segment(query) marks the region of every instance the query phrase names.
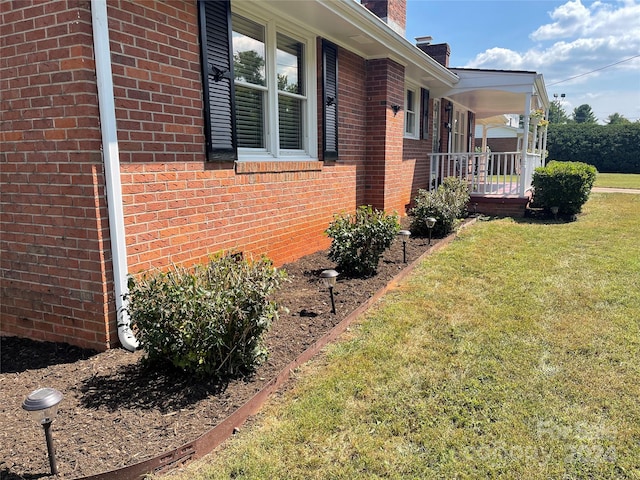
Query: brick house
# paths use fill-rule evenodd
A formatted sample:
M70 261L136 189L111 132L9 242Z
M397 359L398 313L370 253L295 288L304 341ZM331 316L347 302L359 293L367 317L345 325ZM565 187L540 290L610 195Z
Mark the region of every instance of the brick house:
M406 0L277 1L117 0L16 0L0 3L2 26L0 52L1 135L0 180L0 334L71 343L99 350L135 344L121 306L127 275L175 264L194 264L223 249L266 255L279 265L328 247L329 240L323 233L334 214L365 204L405 215L419 188L427 188L441 171L434 168L434 155L472 151L475 118L496 113L477 101L485 91L490 102L495 88L483 84L473 97L463 81L476 73L448 68L449 45L422 41L416 46L404 38ZM510 99L527 113L537 95L529 86ZM540 92L537 73L526 72L528 81Z

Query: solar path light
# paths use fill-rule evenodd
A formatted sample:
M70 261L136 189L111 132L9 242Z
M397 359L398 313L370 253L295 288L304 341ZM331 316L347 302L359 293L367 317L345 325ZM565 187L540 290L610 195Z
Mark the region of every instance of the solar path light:
M400 230L398 233L399 236L402 237L403 245L403 263L407 263L406 256L406 244L411 234L412 233L408 230Z
M321 272L320 277L323 281L324 284L329 290L331 301L332 309L331 313L335 314L336 312L333 291L333 289L336 283L337 277L339 275L337 271L333 270L325 270Z
M43 426L46 440L50 467L52 475L56 475L58 471L55 457L55 453L50 428L52 422L57 414L58 409L58 405L63 398L62 393L52 388L40 388L30 393L23 402L22 407L31 413L34 419Z
M426 224L428 229L429 235L429 245L431 245L432 231L433 228L436 222L436 219L433 217L430 217L426 218Z

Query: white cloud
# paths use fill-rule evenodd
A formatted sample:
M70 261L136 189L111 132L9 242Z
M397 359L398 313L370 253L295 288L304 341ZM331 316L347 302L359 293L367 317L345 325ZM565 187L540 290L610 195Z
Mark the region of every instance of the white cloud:
M588 23L590 16L589 10L583 6L579 0L575 0L567 3L555 9L550 15L555 22L541 26L529 36L534 40L544 40L569 37L580 32L585 24Z
M543 73L549 94L563 91L574 105L590 104L600 119L604 121L609 114L619 111L635 121L640 115L640 57L636 57L640 52L640 0L627 0L620 2L605 0L583 5L582 0L570 0L549 13L552 21L537 28L528 36L532 42L527 50L518 51L507 48L491 48L477 55L467 66L473 68L488 68L535 71ZM568 113L572 111L573 105L567 101Z
M574 36L597 38L614 34L634 32L636 37L640 34L640 5L633 1L623 2L617 10L614 4L599 2L595 2L588 8L583 5L580 0L574 0L560 6L550 13L550 17L554 22L541 26L529 35L533 41L551 41L563 38L570 38Z
M505 48L493 48L477 55L467 66L474 68L497 68L529 70L551 73L554 80L559 80L600 68L636 55L640 52L640 4L635 0L630 0L618 4L595 2L588 8L581 4L581 0L571 0L552 11L550 15L554 22L537 28L529 37L538 43L522 53ZM619 68L640 70L640 60L622 64Z

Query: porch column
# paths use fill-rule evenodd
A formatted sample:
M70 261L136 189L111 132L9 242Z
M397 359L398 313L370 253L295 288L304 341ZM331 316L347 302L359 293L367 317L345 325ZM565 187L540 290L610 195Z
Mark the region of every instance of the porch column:
M403 186L402 171L404 115L404 67L388 59L380 59L367 61L367 78L366 83L368 101L366 106L367 122L366 170L365 177L365 203L378 209L389 211L401 211L405 208L402 199ZM400 108L395 114L391 105L398 105Z
M540 166L544 166L546 162L546 156L547 138L549 122L545 126L544 131L541 151ZM548 122L549 118L549 112L548 108L545 112L545 118Z
M523 127L524 133L523 140L521 165L519 195L524 198L526 186L526 179L528 176L528 166L527 153L529 142L529 131L531 107L532 94L528 93L526 96L525 105Z

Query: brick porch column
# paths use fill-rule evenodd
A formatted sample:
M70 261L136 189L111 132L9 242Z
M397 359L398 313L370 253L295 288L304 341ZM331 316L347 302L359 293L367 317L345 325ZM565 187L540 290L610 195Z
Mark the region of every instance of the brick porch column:
M366 83L367 97L366 111L367 117L367 135L365 189L365 202L378 209L383 209L389 212L396 210L400 212L404 207L401 194L403 146L404 112L404 67L388 59L367 61L367 79ZM400 109L395 115L391 105L400 105Z

